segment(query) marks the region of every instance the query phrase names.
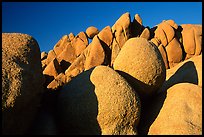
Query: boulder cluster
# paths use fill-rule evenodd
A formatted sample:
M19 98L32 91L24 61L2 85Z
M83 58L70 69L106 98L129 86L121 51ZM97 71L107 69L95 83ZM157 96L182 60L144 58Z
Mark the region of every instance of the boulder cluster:
M16 33L2 33L2 130L3 134L24 134L28 135L32 134L67 135L77 134L88 135L146 135L175 134L179 135L202 134L202 25L184 24L178 25L172 20L165 20L154 27L143 26L141 18L137 13L132 21L128 12L122 15L112 26L107 26L100 30L93 26L88 27L85 32L79 32L76 36L72 33L65 35L54 45L53 49L48 52L40 52L39 46L36 40L32 37L26 34Z

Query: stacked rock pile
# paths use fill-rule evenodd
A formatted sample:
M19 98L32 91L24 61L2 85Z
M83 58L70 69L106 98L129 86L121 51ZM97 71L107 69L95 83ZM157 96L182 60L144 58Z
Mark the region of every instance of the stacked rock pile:
M165 20L153 28L143 26L141 18L137 13L132 22L129 13L125 13L115 22L113 26L106 26L100 31L94 26L88 27L85 32L80 32L76 36L72 33L63 36L48 53L40 51L36 40L30 36L25 34L11 33L2 33L2 107L3 119L2 124L3 134L82 134L123 135L156 134L202 134L202 29L202 25L184 24L178 25L172 20ZM88 39L93 39L90 43Z

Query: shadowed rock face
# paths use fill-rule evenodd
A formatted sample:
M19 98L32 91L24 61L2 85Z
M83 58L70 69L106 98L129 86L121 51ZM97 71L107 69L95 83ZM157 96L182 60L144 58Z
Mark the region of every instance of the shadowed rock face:
M58 115L61 132L63 134L107 134L111 135L118 134L137 134L136 128L139 122L140 114L140 101L136 93L129 85L124 78L112 69L106 66L98 66L82 73L75 78L68 84L64 86L60 92L58 100Z
M3 134L25 134L30 126L32 122L39 107L42 94L43 90L43 77L41 63L40 64L41 57L39 47L36 41L30 36L25 34L15 33L2 33L2 130Z

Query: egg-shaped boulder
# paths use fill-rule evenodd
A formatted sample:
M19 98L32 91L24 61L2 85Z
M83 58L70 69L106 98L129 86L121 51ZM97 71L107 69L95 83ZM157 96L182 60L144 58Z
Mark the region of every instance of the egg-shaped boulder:
M145 98L150 96L157 92L156 91L163 83L165 81L166 73L165 65L160 52L158 48L151 42L150 42L144 38L130 38L125 44L122 48L114 62L113 68L118 71L121 75L125 77L130 84L132 85L135 90L137 90L141 98Z

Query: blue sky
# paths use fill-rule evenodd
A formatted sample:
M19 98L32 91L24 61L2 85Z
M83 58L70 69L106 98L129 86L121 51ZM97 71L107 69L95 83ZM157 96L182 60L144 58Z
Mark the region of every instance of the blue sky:
M89 26L94 26L101 30L108 25L112 26L119 17L124 13L129 12L131 16L131 22L133 19L135 14L139 14L143 21L143 25L146 26L153 27L158 24L163 20L173 19L178 25L185 24L202 24L202 2L2 2L2 32L10 32L25 33L30 35L34 37L37 41L40 47L41 52L44 51L49 52L54 46L62 36L68 34L72 32L75 35L82 31L86 31Z

